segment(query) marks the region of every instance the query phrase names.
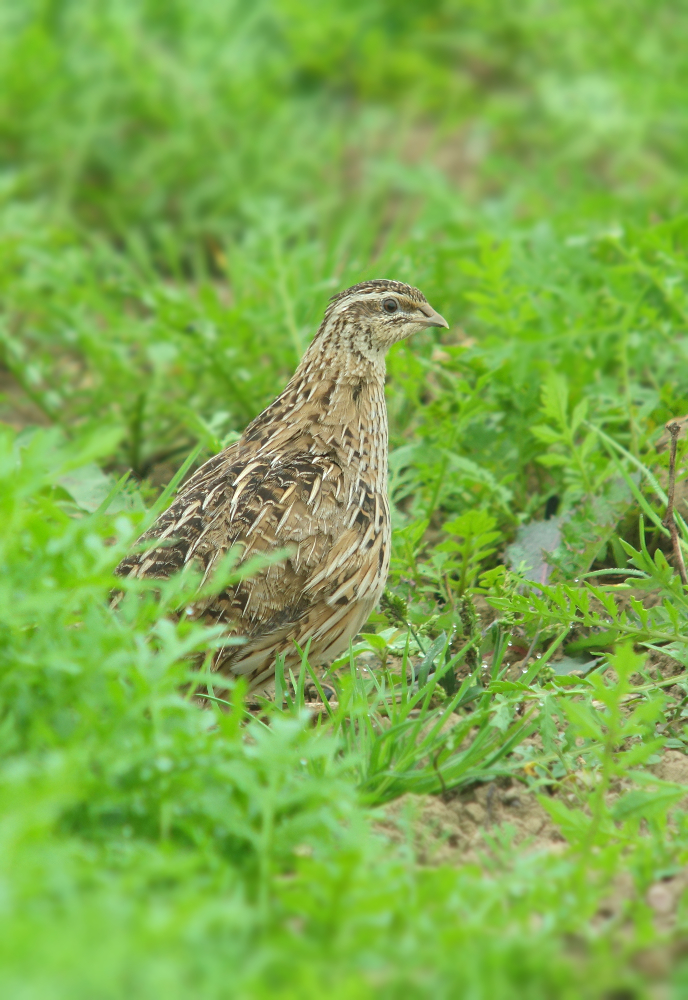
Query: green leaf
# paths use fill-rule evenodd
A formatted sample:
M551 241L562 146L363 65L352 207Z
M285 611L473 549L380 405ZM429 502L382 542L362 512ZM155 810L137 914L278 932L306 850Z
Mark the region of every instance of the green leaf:
M561 800L542 795L537 795L538 801L549 814L565 838L574 845L585 839L589 832L593 819L580 809L567 807Z
M592 740L601 740L605 737L597 713L581 702L563 700L559 704L579 735Z
M567 426L568 392L568 385L564 376L551 369L542 387L542 411L563 429Z
M539 440L548 444L556 444L565 440L563 435L561 433L546 425L535 425L530 428L531 433Z
M658 819L666 817L667 812L685 798L688 790L683 787L678 788L659 788L655 790L633 789L622 796L614 803L611 810L614 820L621 821L636 818Z

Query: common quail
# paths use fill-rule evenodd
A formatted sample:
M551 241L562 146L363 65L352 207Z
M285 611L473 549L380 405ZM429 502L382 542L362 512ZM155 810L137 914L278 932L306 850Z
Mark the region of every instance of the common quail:
M245 642L218 649L212 667L226 673L245 676L252 689L274 676L276 654L285 653L287 666L300 660L295 643L303 648L310 639L309 659L316 666L335 658L358 632L381 596L388 572L390 553L390 520L387 490L388 432L384 392L386 352L391 345L429 326L448 327L446 320L431 307L420 290L397 281L383 279L361 282L333 297L317 333L283 393L249 424L239 440L209 460L187 481L172 504L139 539L139 549L121 561L116 571L119 576L165 578L192 562L207 578L230 547L241 546L240 562L260 553L287 550L286 557L186 612L210 622L227 623ZM157 538L166 545L149 546Z

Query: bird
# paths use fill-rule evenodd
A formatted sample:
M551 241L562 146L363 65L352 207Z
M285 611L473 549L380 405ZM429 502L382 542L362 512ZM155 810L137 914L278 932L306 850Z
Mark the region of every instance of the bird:
M255 556L282 552L285 557L187 608L186 614L210 624L226 624L241 641L215 650L211 668L227 675L245 678L250 691L274 680L276 656L283 654L286 666L301 663L300 651L308 645L309 662L316 668L332 662L358 633L383 594L389 569L391 533L388 493L388 424L385 398L386 354L391 346L428 327L448 327L447 321L430 304L419 289L394 279L372 279L357 284L331 297L320 326L283 392L246 427L240 438L206 462L185 482L174 500L114 570L119 577L164 579L192 564L208 579L228 551L238 546L240 564Z

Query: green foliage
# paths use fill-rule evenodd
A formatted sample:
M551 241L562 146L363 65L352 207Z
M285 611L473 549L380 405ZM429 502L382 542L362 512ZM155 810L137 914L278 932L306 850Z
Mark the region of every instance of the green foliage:
M458 540L451 539L434 547L436 553L448 553L448 558L438 561L438 571L458 578L457 591L462 596L467 588L474 585L480 564L496 551L494 544L500 537L500 532L492 530L496 523L496 519L483 511L468 511L467 513L444 524L443 531L452 536L458 536Z
M561 802L540 798L544 805L559 822L565 835L589 850L593 844L621 838L633 845L642 818L649 821L664 835L668 810L684 797L683 786L655 780L652 792L636 789L624 792L610 808L607 799L613 780L638 778L644 785L653 784L652 775L642 772L636 776L630 769L648 762L664 745L664 740L655 736L656 726L663 721L664 698L660 693L636 692L630 680L632 674L643 667L643 658L634 654L630 646L624 644L610 660L610 665L616 676L613 682L598 672L592 673L586 681L593 702L569 698L559 700L557 708L568 721L563 742L567 747L577 746L577 751L594 770L595 787L588 799L589 812L567 809ZM629 714L625 709L625 704L635 696L635 706Z
M663 752L687 747L685 667L688 663L688 598L677 574L665 523L668 453L655 450L665 421L688 412L688 283L686 10L674 3L410 2L281 0L39 2L0 3L0 900L0 986L3 996L98 997L360 997L645 997L649 988L637 954L672 943L643 902L650 884L685 865L688 845L682 786L652 773ZM450 319L451 330L422 333L389 355L390 479L394 535L389 593L351 649L323 678L307 660L292 678L278 662L276 700L250 714L242 684L209 673L206 657L227 635L168 615L199 592L193 573L158 585L114 580L111 570L191 468L233 439L286 381L333 292L356 280L386 274L413 282ZM528 851L505 827L486 829L484 855L456 868L419 865L412 826L405 844L390 842L384 804L409 793L445 795L497 778L535 790L569 844L561 853ZM524 528L549 541L535 581L508 555ZM603 901L622 883L633 887L618 919L605 921ZM238 573L231 555L208 587L221 588ZM683 493L676 500L680 543L688 550Z

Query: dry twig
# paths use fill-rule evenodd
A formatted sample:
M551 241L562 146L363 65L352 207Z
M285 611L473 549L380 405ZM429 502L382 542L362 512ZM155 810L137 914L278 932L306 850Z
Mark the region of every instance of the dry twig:
M663 523L670 531L675 562L679 572L683 585L688 585L688 577L681 548L678 530L674 512L674 505L676 470L676 458L678 437L682 426L676 421L670 421L665 425L671 436L667 510Z

